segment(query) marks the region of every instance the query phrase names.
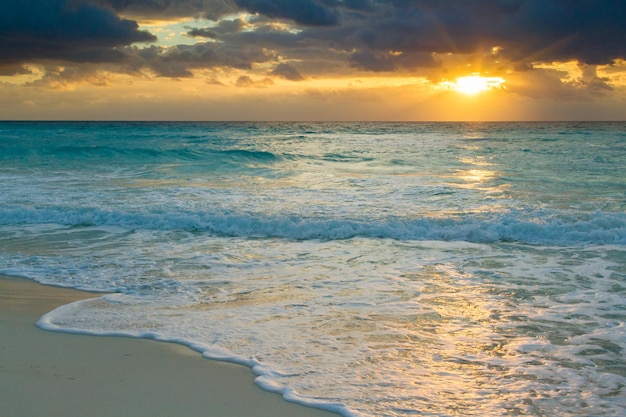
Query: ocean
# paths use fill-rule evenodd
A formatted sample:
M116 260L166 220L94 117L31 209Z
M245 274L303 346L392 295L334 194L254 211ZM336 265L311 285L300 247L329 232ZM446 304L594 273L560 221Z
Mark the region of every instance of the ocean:
M261 388L282 394L285 399L351 416L626 416L626 123L324 123L0 122L0 273L28 278L45 284L102 292L102 297L62 306L41 318L40 327L73 333L133 336L182 343L210 358L252 366Z

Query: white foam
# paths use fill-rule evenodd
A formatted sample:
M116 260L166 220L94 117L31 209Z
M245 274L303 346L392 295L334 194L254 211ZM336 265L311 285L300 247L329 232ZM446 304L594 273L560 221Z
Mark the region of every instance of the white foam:
M203 280L181 281L180 286L194 285L198 289L181 303L181 294L159 285L149 291L115 294L64 306L44 316L39 325L51 330L140 337L186 344L207 358L249 365L258 376L256 382L264 389L282 394L286 399L352 416L380 415L404 416L411 407L427 410L437 397L444 410L450 410L452 398L462 398L493 416L503 407L518 407L529 415L537 410L556 409L565 414L584 406L577 400L582 392L593 413L624 410L615 399L626 379L598 366L600 362L624 366L619 352L626 348L623 332L624 323L603 313L619 311L624 299L611 294L618 259L623 256L623 247L566 248L486 245L469 243L405 242L356 239L348 241L304 242L259 241L257 247L248 240L238 242L251 265L233 263L213 271ZM529 392L544 392L544 397L533 400L534 406L517 404L517 399L527 397ZM593 270L593 281L577 281ZM265 261L253 262L262 248ZM393 412L388 401L402 405ZM442 392L449 392L450 399L441 398Z
M93 298L74 302L57 308L41 317L37 322L37 326L45 330L73 334L119 337L127 337L147 339L163 342L175 343L183 345L201 354L205 358L249 366L257 376L254 381L258 386L267 391L279 394L287 401L336 413L346 417L364 417L364 415L350 410L344 405L340 403L332 403L319 399L300 396L293 388L287 387L278 382L283 375L262 364L252 357L244 358L236 355L218 346L210 346L184 339L168 337L158 332L146 331L107 331L62 325L63 321L62 317L66 315L74 316L75 312L84 307L89 309L89 304L94 303ZM115 303L119 296L113 295L108 295L101 298Z
M109 227L155 231L176 231L205 232L215 236L283 238L298 240L320 239L324 240L347 239L358 237L387 238L406 240L435 240L481 242L517 242L546 245L617 244L626 244L626 215L622 213L572 213L573 219L553 218L549 212L527 213L500 213L488 216L467 214L456 218L441 219L437 217L370 219L326 219L258 213L254 214L222 214L211 211L194 212L176 211L157 212L151 213L106 211L94 208L76 209L65 207L42 209L27 207L0 207L0 224L18 226L27 225L51 225L56 224L67 227ZM539 222L535 221L538 216L546 219Z
M150 338L184 343L207 357L247 364L259 375L258 383L291 399L339 411L345 415L469 415L500 416L503 410L518 415L624 415L624 403L624 268L626 237L626 215L624 204L623 124L576 125L492 124L239 125L119 125L82 124L79 133L72 124L57 127L15 125L19 140L4 140L8 154L0 156L0 272L29 277L42 283L118 293L60 308L42 318L41 325L58 330Z

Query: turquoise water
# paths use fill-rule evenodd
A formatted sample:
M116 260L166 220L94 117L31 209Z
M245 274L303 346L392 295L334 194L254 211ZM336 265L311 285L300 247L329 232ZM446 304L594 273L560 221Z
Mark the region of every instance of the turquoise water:
M346 416L557 415L617 416L626 413L626 327L626 123L47 123L0 122L0 272L27 277L43 283L115 293L61 307L42 318L41 327L71 332L127 335L182 342L210 357L248 364L258 375L256 383L293 401L336 411Z

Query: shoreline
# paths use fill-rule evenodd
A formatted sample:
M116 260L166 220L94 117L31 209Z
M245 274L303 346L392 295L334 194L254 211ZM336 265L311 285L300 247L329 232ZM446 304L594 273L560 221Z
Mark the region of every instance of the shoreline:
M242 365L206 359L186 346L173 343L123 337L82 335L46 331L36 327L36 322L46 313L61 305L80 300L99 296L100 294L43 285L27 279L0 275L0 402L7 417L44 415L51 417L75 417L89 415L95 417L131 416L138 417L171 417L181 415L188 417L239 417L248 415L262 417L338 417L338 414L285 401L280 395L264 391L254 383L255 376L251 369Z

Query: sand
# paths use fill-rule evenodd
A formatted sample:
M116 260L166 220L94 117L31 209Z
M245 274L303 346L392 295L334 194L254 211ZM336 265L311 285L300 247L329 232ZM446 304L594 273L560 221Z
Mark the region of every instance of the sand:
M229 417L255 416L264 417L338 417L335 414L287 402L278 395L263 391L253 383L254 375L248 367L204 359L197 353L181 345L130 338L75 335L44 331L36 327L35 323L42 315L60 305L98 295L89 293L40 285L28 280L0 276L0 417L75 417L108 417Z

